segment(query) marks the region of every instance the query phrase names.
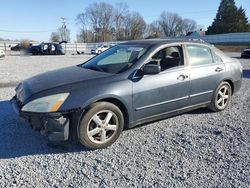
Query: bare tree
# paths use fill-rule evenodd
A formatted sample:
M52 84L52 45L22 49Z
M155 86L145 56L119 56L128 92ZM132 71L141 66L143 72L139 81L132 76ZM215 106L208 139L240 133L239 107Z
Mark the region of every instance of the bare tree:
M86 31L81 30L79 34L77 34L77 42L86 43L96 42L95 35L92 30L84 30Z
M165 12L162 12L159 19L159 23L164 33L167 37L174 37L182 35L183 27L183 21L181 17L178 14L174 13L170 13L163 11Z
M116 39L119 40L124 40L125 36L124 30L126 17L127 16L129 12L128 7L126 3L118 3L115 5L114 14L114 18L113 16L114 22L114 26Z
M132 40L142 39L143 37L144 31L146 27L146 24L142 16L137 12L132 12L132 13L126 16L126 23L125 27L126 37L127 39Z
M79 14L76 19L77 23L81 28L80 34L78 34L78 41L88 41L91 39L92 42L96 42L114 40L140 39L143 38L143 33L146 25L144 20L140 14L136 12L130 13L127 7L127 4L123 3L117 3L114 7L107 3L102 2L100 3L94 3L88 6L83 13Z
M80 33L77 38L77 40L80 40L82 42L87 42L88 38L87 33L88 19L86 13L81 13L77 15L76 20L77 24L80 25L81 29L80 27Z
M158 21L153 21L153 22L148 25L147 25L145 33L145 38L149 39L152 38L159 38L163 36L163 32L160 25Z
M191 32L197 30L198 27L196 21L189 19L184 19L183 22L183 34L185 35L189 32Z
M83 13L81 13L77 15L76 19L76 23L80 26L80 31L78 35L77 33L77 42L87 42L85 43L92 42L96 42L95 37L95 31L96 30L92 29L97 27L93 27L91 28L93 25L90 21L90 20L86 12L86 11ZM90 22L91 23L91 27L90 24Z
M64 28L63 26L58 29L58 33L60 38L60 41L65 41L70 42L70 30L68 28Z
M59 42L60 41L60 37L58 33L59 32L52 32L51 34L50 41L53 42Z
M101 37L101 40L104 41L110 40L111 36L110 31L112 27L112 23L113 17L114 7L111 5L107 3L103 2L99 3L95 3L90 5L86 10L86 14L89 18L90 23L92 26L94 32L97 37Z

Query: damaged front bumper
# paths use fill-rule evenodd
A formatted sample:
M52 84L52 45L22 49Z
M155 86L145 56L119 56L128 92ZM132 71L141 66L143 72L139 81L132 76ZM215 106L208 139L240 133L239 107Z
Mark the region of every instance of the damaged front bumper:
M49 141L54 142L65 141L69 139L69 119L66 114L58 112L54 113L43 113L25 112L21 111L21 107L20 103L15 96L10 101L14 110L19 117L26 122L28 122L32 129L38 131L43 135L47 136L49 140Z

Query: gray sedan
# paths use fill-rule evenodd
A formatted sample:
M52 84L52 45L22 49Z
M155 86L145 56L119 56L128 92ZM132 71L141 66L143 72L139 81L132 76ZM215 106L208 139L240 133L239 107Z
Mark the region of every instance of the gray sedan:
M38 75L23 81L16 88L16 94L12 100L13 107L20 117L28 121L32 128L39 131L48 137L50 141L74 140L89 148L104 148L114 143L125 128L130 128L140 124L162 119L194 109L206 107L214 111L224 110L229 104L232 95L240 89L242 77L242 67L238 60L227 57L223 52L208 44L200 42L169 40L146 40L142 41L133 41L120 44L113 47L82 64Z

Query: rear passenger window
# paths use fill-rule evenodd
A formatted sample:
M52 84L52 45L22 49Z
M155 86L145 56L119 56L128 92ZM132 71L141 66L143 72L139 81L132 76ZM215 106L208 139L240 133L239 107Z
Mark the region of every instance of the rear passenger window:
M208 47L195 45L187 45L187 49L189 57L189 61L191 65L201 65L210 64L214 62L213 59L211 52L211 51Z

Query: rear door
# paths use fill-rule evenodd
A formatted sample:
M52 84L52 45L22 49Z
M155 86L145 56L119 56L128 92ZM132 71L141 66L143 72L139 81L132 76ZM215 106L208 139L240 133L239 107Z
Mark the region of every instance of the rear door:
M205 45L191 44L186 46L189 61L190 73L190 84L189 105L195 105L201 103L205 103L210 101L212 97L213 92L216 88L223 78L223 75L225 71L225 66L222 60L207 46Z

